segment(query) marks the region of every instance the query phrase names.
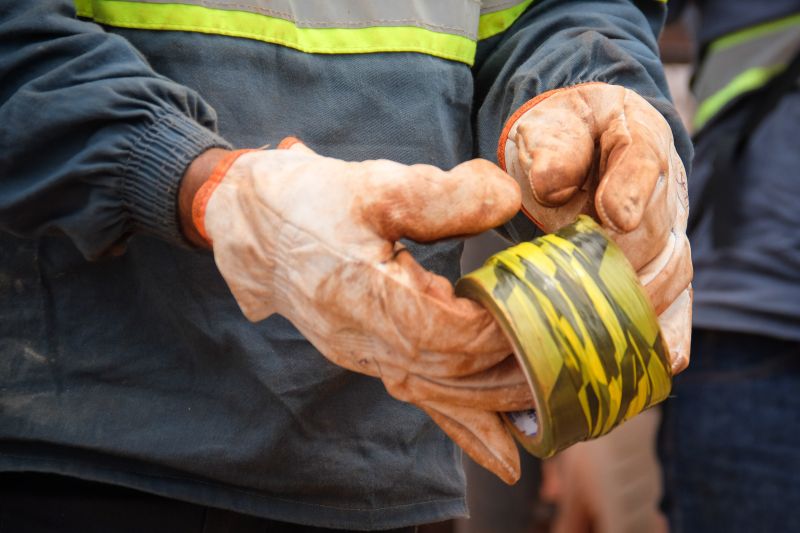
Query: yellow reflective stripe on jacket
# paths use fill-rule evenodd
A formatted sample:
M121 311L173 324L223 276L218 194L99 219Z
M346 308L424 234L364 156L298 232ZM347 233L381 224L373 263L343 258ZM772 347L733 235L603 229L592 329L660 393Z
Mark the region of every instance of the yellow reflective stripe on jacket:
M744 94L759 89L785 69L789 62L800 49L800 13L791 16L761 24L723 36L710 44L706 55L693 83L693 90L698 101L698 107L693 121L695 129L700 129L728 105Z
M135 0L142 3L193 5L227 11L242 11L265 15L289 21L299 27L316 29L331 28L351 29L381 26L412 26L476 39L479 15L482 6L479 0L284 0Z
M522 1L507 1L498 6L492 6L482 9L479 23L478 34L478 39L483 40L503 32L509 28L535 0L524 0ZM490 4L486 2L483 4Z
M80 17L91 18L92 14L92 10L91 1L87 0L74 0L75 10L76 8L76 14Z
M763 86L770 80L786 68L785 64L768 67L756 67L746 70L735 77L724 87L704 100L698 107L693 120L693 125L696 131L701 128L728 103L745 93L755 90Z
M382 1L351 0L323 3L319 0L306 0L303 4L286 0L191 0L145 0L131 1L109 0L75 0L78 15L106 25L121 27L160 30L192 31L248 38L287 46L309 53L363 53L400 51L424 53L469 64L473 64L475 45L472 41L497 35L510 27L534 0L439 0L435 3L425 2L402 3ZM360 16L359 5L367 16ZM476 10L473 22L470 9ZM477 11L480 3L480 19Z
M788 17L764 23L742 30L727 35L717 39L709 45L709 53L719 52L737 45L746 43L767 35L773 34L791 28L800 26L800 14L796 14Z
M464 36L416 26L378 26L351 28L326 27L322 28L299 27L295 22L259 12L214 8L188 3L182 3L178 0L174 3L112 0L76 0L77 14L108 26L140 29L186 31L246 38L282 45L308 53L343 54L386 52L417 52L473 65L477 41ZM465 5L479 10L479 5L473 0L463 0ZM262 0L262 4L269 5L268 1Z

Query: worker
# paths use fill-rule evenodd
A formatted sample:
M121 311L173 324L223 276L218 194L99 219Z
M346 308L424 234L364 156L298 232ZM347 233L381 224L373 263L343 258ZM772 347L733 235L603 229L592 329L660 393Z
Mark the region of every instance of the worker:
M666 492L664 505L673 532L799 531L800 519L792 510L800 499L800 452L800 288L800 145L794 132L800 120L800 1L790 0L757 3L735 0L720 2L699 0L692 2L696 21L694 32L701 52L691 86L698 103L694 120L696 155L690 189L693 211L689 226L696 267L696 301L692 349L695 365L675 381L673 398L666 402L660 438ZM689 2L676 2L676 10Z
M691 262L684 242L685 172L692 148L668 97L655 43L666 8L656 0L364 2L93 0L0 3L0 155L0 255L1 333L0 451L2 527L10 531L213 531L412 530L418 525L466 515L460 448L510 484L520 476L518 451L496 412L531 406L532 399L505 337L486 310L453 294L461 237L506 223L505 234L520 239L534 227L518 209L541 201L565 219L586 211L601 220L638 270L660 316L676 372L688 364Z

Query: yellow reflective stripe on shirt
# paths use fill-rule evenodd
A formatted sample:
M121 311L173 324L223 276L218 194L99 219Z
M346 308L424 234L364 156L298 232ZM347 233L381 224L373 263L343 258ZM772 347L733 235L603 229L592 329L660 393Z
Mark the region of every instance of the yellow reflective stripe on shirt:
M195 5L212 9L242 11L264 15L287 20L299 27L312 29L335 28L353 29L379 26L384 27L406 26L419 27L437 32L464 36L476 41L479 17L483 4L478 0L298 0L134 0L140 3ZM509 0L501 0L507 7ZM486 0L494 2L499 0Z
M75 0L78 16L89 18L101 24L117 27L154 30L188 31L245 38L281 45L308 53L331 54L345 54L391 52L416 52L473 65L477 42L464 36L439 32L412 26L378 26L362 28L300 28L291 21L258 13L225 9L210 8L199 5L108 0Z
M74 0L76 10L76 14L80 17L91 18L93 13L91 0Z
M698 107L693 122L694 130L699 130L717 113L728 103L744 93L760 88L786 68L785 64L766 67L756 67L745 71L736 76L724 87L706 99Z
M479 23L478 34L478 39L481 40L489 38L503 32L509 28L535 0L525 0L520 2L516 2L513 6L495 11L481 14Z
M742 30L726 35L713 41L709 46L708 53L712 53L719 52L728 48L754 40L767 35L785 30L795 26L800 26L800 14L799 14L764 23Z
M698 101L698 107L693 122L695 129L699 130L728 105L746 93L759 89L784 70L800 47L800 14L794 14L790 16L760 24L728 34L710 43L702 64L695 76L692 88Z

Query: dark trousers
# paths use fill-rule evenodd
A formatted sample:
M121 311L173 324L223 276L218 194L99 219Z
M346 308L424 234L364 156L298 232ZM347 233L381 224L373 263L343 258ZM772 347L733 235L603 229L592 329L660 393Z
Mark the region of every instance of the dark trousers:
M666 506L672 533L748 533L755 532L786 533L800 531L800 350L800 342L739 333L695 329L693 333L691 363L687 371L676 377L671 397L664 405L660 443L666 486Z
M54 475L30 473L0 473L0 533L257 533L293 533L300 532L317 533L341 531L279 522L156 496L129 489ZM414 533L415 527L389 530L396 533Z

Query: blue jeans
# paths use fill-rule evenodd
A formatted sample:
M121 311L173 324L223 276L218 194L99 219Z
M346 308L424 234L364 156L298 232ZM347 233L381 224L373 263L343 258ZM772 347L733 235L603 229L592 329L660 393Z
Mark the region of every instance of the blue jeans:
M800 343L755 335L695 329L692 345L692 363L686 372L676 378L672 397L666 402L659 443L664 468L666 491L664 504L673 533L712 532L800 532Z

